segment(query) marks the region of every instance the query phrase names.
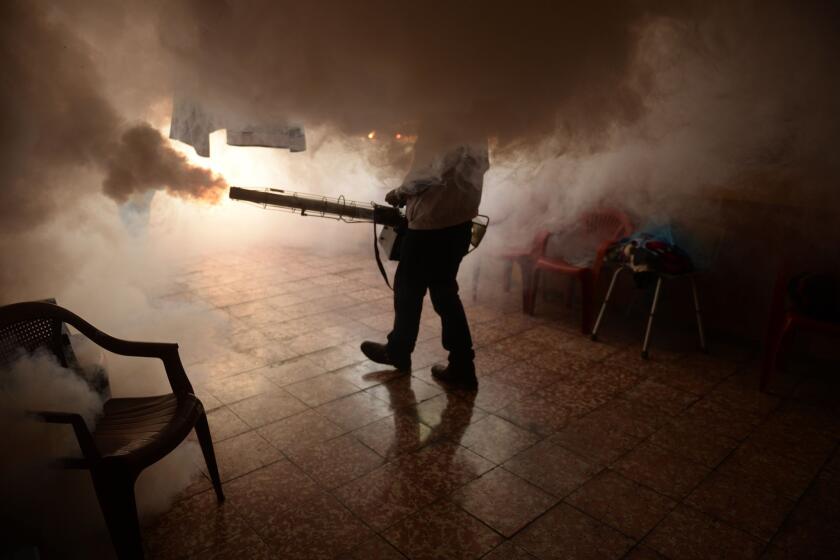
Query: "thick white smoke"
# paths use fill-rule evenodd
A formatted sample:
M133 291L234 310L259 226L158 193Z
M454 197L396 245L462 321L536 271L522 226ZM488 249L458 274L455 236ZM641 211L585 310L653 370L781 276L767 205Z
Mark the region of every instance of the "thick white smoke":
M836 21L828 4L800 6L772 2L747 10L747 4L713 7L707 17L696 21L662 17L648 22L638 45L638 59L655 71L650 74L644 112L635 122L613 128L595 148L579 146L562 136L547 140L535 149L508 152L497 158L489 176L484 209L502 220L504 235L524 243L532 228L522 226L535 223L550 227L568 224L581 210L603 204L623 208L640 221L716 221L738 227L755 217L751 214L759 208L787 208L805 228L795 233L801 238L836 239L829 209L838 207L840 193L836 187L840 172L832 147L840 140L838 80L832 68L837 45ZM722 216L721 204L743 204L734 216Z
M0 521L0 534L5 545L40 542L47 557L82 557L90 552L94 542L100 541L107 551L107 537L87 471L66 471L57 467L53 462L60 457L82 457L79 446L71 426L41 422L31 412L42 411L79 413L92 431L102 411L103 400L80 375L59 365L51 354L40 352L30 357L22 357L2 372L0 384L0 420L3 426L0 443L4 451L0 465L0 500L4 505ZM153 515L166 509L174 497L189 485L199 474L199 452L196 444L188 442L142 474L137 483L138 507L141 516ZM135 370L134 374L149 373ZM83 360L85 351L78 354Z
M381 0L305 2L244 1L110 2L103 0L9 1L0 6L0 60L2 67L0 109L7 130L0 151L0 303L53 297L107 332L126 338L180 342L188 366L223 348L230 328L226 316L202 303L176 305L156 297L169 292L174 269L190 256L245 252L254 246L291 245L354 252L370 243L368 228L273 213L225 200L224 181L246 187L268 186L374 201L397 184L410 159L410 143L394 140L395 133L413 135L423 124L466 137L490 136L493 148L482 210L492 218L486 246L525 243L535 227L567 225L580 210L603 203L625 208L638 220L727 221L748 244L759 238L836 241L837 182L838 106L838 10L836 2L487 2L426 2L409 5ZM306 125L309 150L303 154L228 147L217 132L208 171L164 139L174 91L249 120L292 118ZM115 395L150 394L167 389L162 372L137 362L109 359ZM155 189L149 215L121 221L118 204ZM756 219L756 206L797 211L788 223ZM735 261L769 258L758 250ZM216 205L198 203L222 196ZM376 129L376 142L365 138Z
M10 287L19 276L34 277L46 266L71 270L79 266L63 247L46 264L41 256L63 241L56 225L67 219L72 229L102 227L76 203L105 192L118 201L145 189L162 188L189 198L219 195L221 180L178 157L142 120L164 121L173 92L197 98L212 109L256 122L279 117L357 139L375 129L381 142L374 152L392 182L406 162L405 144L386 142L396 132L415 132L420 125L469 137L485 135L495 138L494 181L488 181L487 210L495 216L543 214L557 220L603 198L619 199L632 209L672 214L674 193L701 194L710 185L735 185L754 199L783 197L822 201L839 175L830 147L837 142L837 81L832 64L837 45L837 7L832 2L691 2L679 4L652 1L580 3L439 3L405 6L374 0L359 2L180 1L175 3L68 0L5 3L3 38L10 78L3 110L13 126L3 150L3 218L0 248L15 268L4 266L0 285L5 301L19 297ZM317 170L330 195L354 195L339 183L348 166ZM370 152L348 143L346 159L371 159ZM316 158L301 157L299 163L316 165ZM385 187L359 189L378 195Z

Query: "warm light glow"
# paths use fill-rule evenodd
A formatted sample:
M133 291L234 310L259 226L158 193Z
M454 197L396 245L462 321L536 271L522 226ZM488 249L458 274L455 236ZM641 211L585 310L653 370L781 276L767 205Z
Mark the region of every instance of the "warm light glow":
M376 136L376 131L370 131L367 136L369 140L374 140Z
M395 138L398 140L400 140L402 137L401 133L396 133Z
M198 167L209 169L216 173L221 175L221 167L218 162L210 158L205 158L197 154L194 148L177 140L169 139L169 146L187 159L191 165ZM165 125L158 128L159 132L168 139L170 126L167 122Z

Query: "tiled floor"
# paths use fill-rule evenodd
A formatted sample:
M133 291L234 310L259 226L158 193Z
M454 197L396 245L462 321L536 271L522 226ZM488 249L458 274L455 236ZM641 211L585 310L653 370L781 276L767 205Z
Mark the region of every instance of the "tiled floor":
M651 361L638 359L638 330L606 332L605 342L593 343L577 332L573 312L562 309L533 318L518 313L516 294L495 293L489 278L477 305L465 297L476 343L480 386L477 394L441 388L430 376L429 366L444 357L437 318L427 305L411 375L400 375L364 360L357 347L363 339L382 340L391 323L391 300L368 256L329 258L279 248L197 261L177 281L163 301L188 301L227 312L234 330L229 346L210 356L185 356L189 372L208 412L228 501L219 506L206 479L194 485L170 510L144 530L151 558L397 559L470 558L506 559L715 558L835 558L840 547L840 454L840 416L836 408L797 397L826 393L789 384L782 398L759 393L750 352L713 345L713 356L694 354L689 343L653 348Z

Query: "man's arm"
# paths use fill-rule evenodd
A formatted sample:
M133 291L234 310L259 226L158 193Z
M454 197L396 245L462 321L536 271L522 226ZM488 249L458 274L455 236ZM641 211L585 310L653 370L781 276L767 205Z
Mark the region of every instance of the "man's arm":
M460 188L471 185L476 182L476 175L480 179L488 167L486 150L477 152L464 145L448 154L436 165L430 166L422 172L408 179L399 187L389 192L386 196L386 202L394 206L403 206L409 197L419 195L430 188L442 185L449 181L453 181Z
M386 202L392 206L401 207L405 205L409 197L416 196L423 193L429 188L441 182L440 177L435 177L430 174L429 176L417 177L407 180L400 186L388 192L385 197Z
M441 184L440 178L427 178L408 181L399 187L388 192L385 197L386 202L394 206L403 206L409 197L416 196L423 193L430 187Z

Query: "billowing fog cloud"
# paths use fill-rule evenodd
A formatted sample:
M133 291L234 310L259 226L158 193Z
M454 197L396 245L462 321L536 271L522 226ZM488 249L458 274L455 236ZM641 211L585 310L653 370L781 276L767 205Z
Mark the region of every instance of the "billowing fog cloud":
M130 195L148 190L165 188L169 193L178 196L213 201L218 200L226 187L225 181L204 168L190 165L184 156L173 150L157 130L147 124L138 124L125 131L108 154L105 163L106 175L103 185L103 192L118 202L124 202Z
M598 132L616 122L632 121L641 112L644 81L635 71L636 40L646 20L664 11L651 2L447 2L395 3L382 0L305 2L279 1L222 2L186 1L160 17L161 41L172 56L184 87L245 111L273 111L289 113L310 124L326 123L352 134L422 122L455 129L464 136L493 134L509 140L552 133L558 128L578 134Z
M608 196L637 210L675 193L697 193L710 184L753 190L750 200L786 192L811 204L831 195L840 173L832 149L840 140L838 80L833 56L838 50L838 8L836 2L589 2L445 2L397 3L380 0L303 2L287 0L195 0L112 3L104 0L6 1L2 8L3 119L7 126L0 152L0 247L6 276L12 259L43 252L49 237L31 230L77 212L82 201L103 192L119 203L144 190L159 189L184 198L210 200L223 195L224 181L206 170L192 167L158 132L174 94L196 100L210 111L233 114L240 121L287 119L357 137L376 129L384 140L397 131L413 133L421 126L443 130L441 137L494 137L496 170L511 173L488 181L488 203L493 215L569 212ZM383 141L374 155L386 164L405 164L405 149L388 150ZM493 198L494 183L514 196Z
M168 277L161 253L176 259L199 239L208 246L243 249L287 220L297 231L271 239L312 244L328 227L349 228L347 224L329 224L310 236L310 221L285 215L242 219L243 209L189 216L182 201L213 201L224 195L225 180L181 156L161 133L174 95L193 99L208 110L247 122L295 120L322 136L285 168L293 190L307 190L306 180L321 193L368 200L382 194L411 158L408 143L388 143L393 134L436 128L441 138L493 137L493 165L486 179L483 209L493 219L487 243L526 241L535 227L571 220L583 208L604 202L627 209L639 219L697 214L702 204L725 196L755 213L758 229L740 229L736 235L799 241L812 252L812 239L839 241L814 227L836 224L840 172L840 91L836 60L840 47L840 4L833 1L548 1L228 0L8 0L0 3L0 117L4 126L0 149L0 302L52 296L115 335L177 342L195 356L227 345L225 312L149 305L149 289ZM159 190L184 200L151 206L156 248L124 231L116 206L148 190ZM260 151L254 170L230 167L230 179L272 184L271 156ZM784 224L761 220L763 205L823 212L804 230L795 226L809 219L805 211ZM730 271L761 270L755 262L766 256L735 239L744 254L732 254ZM728 318L753 316L732 311L735 276L726 276ZM335 248L342 251L353 235L343 228ZM150 394L158 385L124 386L119 388ZM364 157L383 168L379 174L356 162ZM379 139L365 148L363 136L373 129ZM755 285L741 292L754 299ZM174 471L189 476L195 466Z
M80 168L88 168L105 175L104 192L119 202L133 193L153 189L165 189L174 194L188 198L215 198L224 187L224 183L206 170L191 166L185 158L170 148L166 139L146 124L133 124L124 119L105 96L105 82L94 65L91 47L41 2L3 2L0 26L0 63L3 67L2 110L5 130L0 151L0 234L19 232L47 221L60 209L85 192L98 187L97 183L72 181L67 178Z

